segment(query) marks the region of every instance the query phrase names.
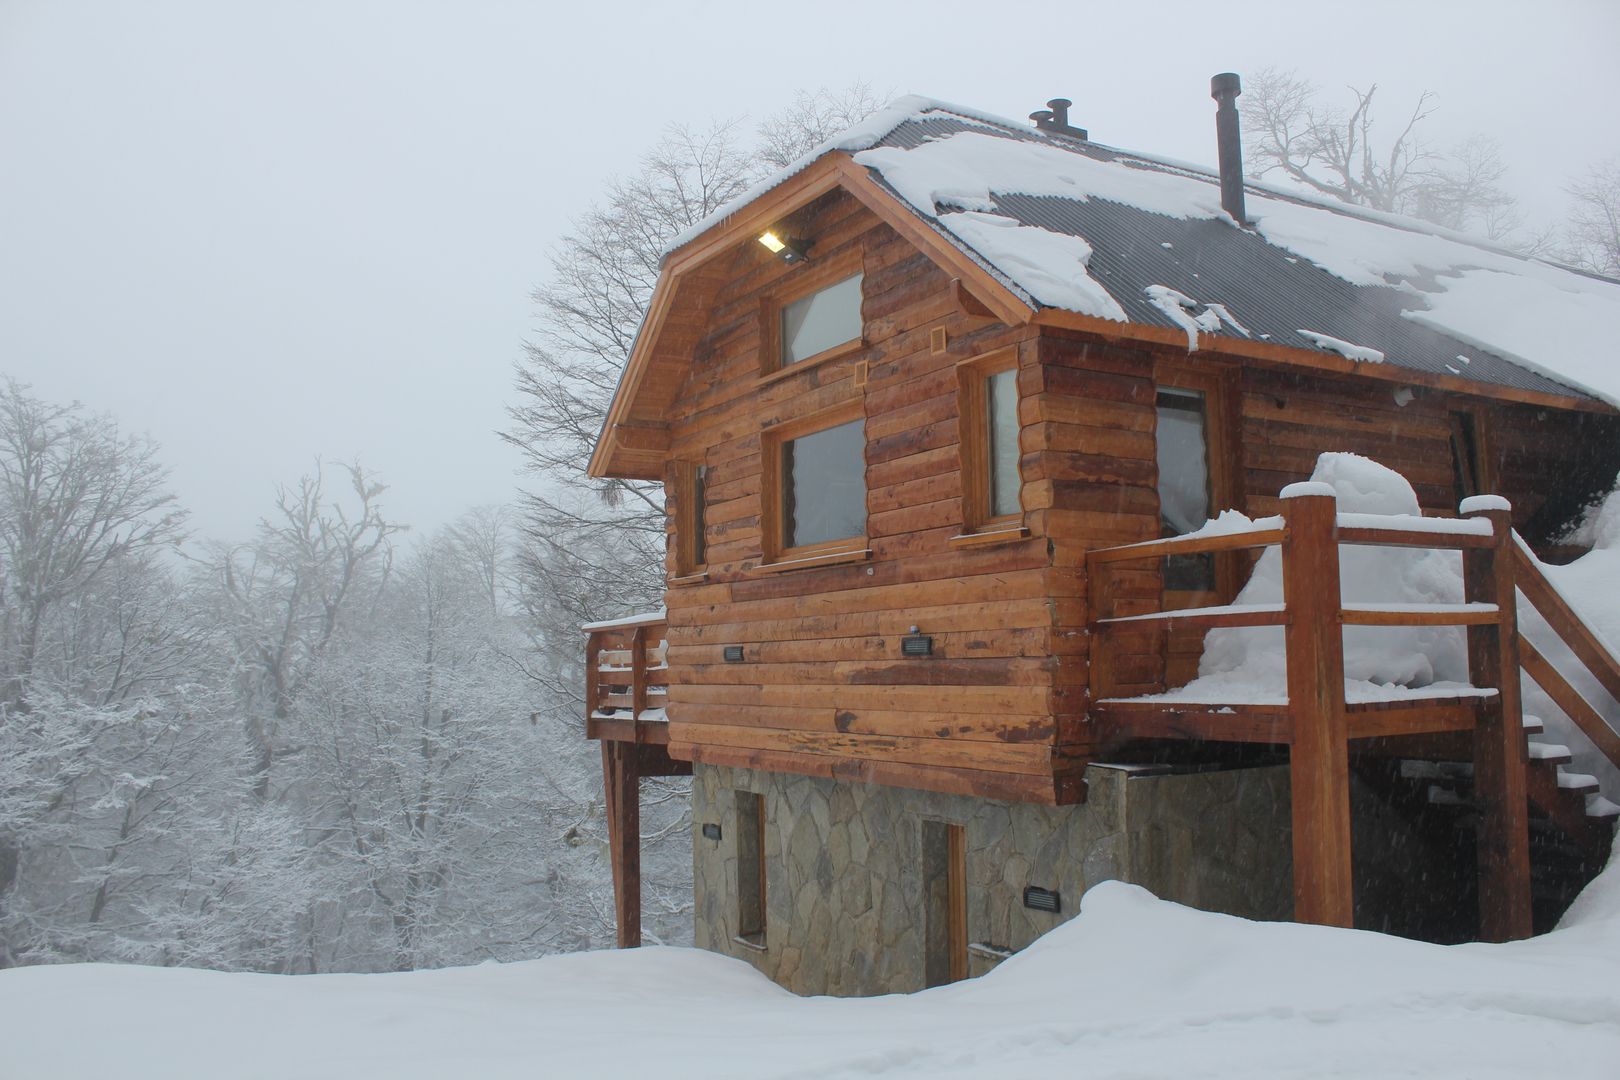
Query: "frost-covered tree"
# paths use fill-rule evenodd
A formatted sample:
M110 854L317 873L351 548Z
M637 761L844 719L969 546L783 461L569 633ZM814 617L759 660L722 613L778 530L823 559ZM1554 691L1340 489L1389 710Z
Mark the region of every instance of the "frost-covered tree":
M245 544L212 546L202 563L216 622L230 637L244 732L253 755L254 792L261 801L271 797L274 768L279 756L290 748L284 744L284 729L303 684L346 620L371 605L386 579L392 556L392 538L404 527L387 519L380 501L386 488L357 463L341 468L347 486L334 495L326 488L327 467L320 464L294 486L278 489L274 512L262 520L255 540Z
M1573 263L1604 274L1620 278L1620 160L1613 160L1591 168L1586 174L1570 184L1568 191L1574 203L1568 224L1568 256Z
M123 435L111 418L41 401L12 381L0 391L0 964L82 953L86 939L107 935L132 891L163 871L163 849L194 794L205 744L189 716L185 674L198 647L161 556L179 537L183 518L165 487L166 477L150 441Z
M1417 216L1449 228L1473 231L1503 242L1513 242L1523 222L1512 196L1502 187L1506 172L1496 140L1478 134L1445 151L1424 140L1420 127L1437 109L1434 93L1425 91L1393 125L1375 121L1376 84L1351 88L1348 108L1325 102L1319 88L1297 72L1266 67L1246 79L1240 103L1249 167L1258 177L1277 172L1317 193L1373 209ZM1517 242L1535 247L1536 239L1517 238Z

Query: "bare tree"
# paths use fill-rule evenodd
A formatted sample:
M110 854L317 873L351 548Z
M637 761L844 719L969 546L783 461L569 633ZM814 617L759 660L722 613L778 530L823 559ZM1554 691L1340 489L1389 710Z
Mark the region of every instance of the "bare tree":
M293 487L279 489L275 514L261 522L257 539L248 545L214 547L205 564L222 611L218 615L233 636L247 739L254 754L255 795L268 799L281 731L305 679L330 644L343 619L372 600L386 577L392 556L390 539L404 528L386 519L379 500L386 488L356 463L344 467L349 501L326 495L325 469L320 464Z
M1590 169L1585 175L1569 185L1568 191L1574 203L1567 227L1569 259L1579 265L1613 277L1620 277L1620 160L1612 160Z
M1423 141L1419 126L1437 110L1435 96L1426 90L1392 127L1377 124L1373 108L1378 86L1349 87L1352 103L1348 110L1322 103L1319 88L1296 72L1266 67L1248 78L1240 102L1248 140L1248 166L1258 176L1278 172L1316 192L1352 204L1424 218L1449 228L1472 230L1506 243L1523 224L1513 199L1502 186L1506 171L1496 140L1476 134L1447 153Z
M883 97L875 95L870 85L864 82L858 82L842 90L833 90L823 87L813 92L800 91L791 105L759 124L760 146L758 156L762 165L771 169L784 168L803 157L820 145L874 113L883 103Z

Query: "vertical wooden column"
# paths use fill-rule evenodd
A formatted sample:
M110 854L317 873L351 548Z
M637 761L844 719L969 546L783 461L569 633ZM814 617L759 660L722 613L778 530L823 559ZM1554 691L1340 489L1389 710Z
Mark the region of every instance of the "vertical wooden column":
M1289 619L1286 629L1287 686L1293 733L1290 760L1296 921L1346 927L1353 926L1353 899L1347 723L1345 705L1339 559L1336 530L1336 498L1328 484L1302 483L1285 487L1281 494L1287 536L1282 546L1284 596Z
M636 741L640 742L639 723L642 714L647 708L646 628L638 625L632 632L630 644L630 652L632 707L632 720L636 722L637 737Z
M1532 933L1531 872L1528 841L1527 750L1522 720L1513 540L1509 502L1499 496L1478 496L1462 501L1462 516L1492 522L1495 543L1489 548L1463 551L1466 601L1497 604L1501 613L1496 623L1467 627L1470 679L1474 686L1496 688L1499 695L1480 706L1474 734L1474 796L1480 816L1477 838L1481 940L1498 942L1529 937Z
M638 947L641 943L641 883L639 797L639 749L636 743L603 739L602 744L604 786L608 820L610 859L614 891L617 944L620 948Z

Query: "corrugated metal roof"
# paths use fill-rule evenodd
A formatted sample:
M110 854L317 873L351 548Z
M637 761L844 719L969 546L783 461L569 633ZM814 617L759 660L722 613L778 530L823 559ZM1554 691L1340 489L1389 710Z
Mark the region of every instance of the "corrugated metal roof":
M1147 288L1164 285L1202 304L1222 304L1255 338L1306 349L1319 348L1299 331L1307 330L1383 352L1387 363L1418 372L1537 392L1588 399L1592 396L1508 359L1467 344L1402 315L1424 306L1410 285L1435 287L1434 279L1377 286L1355 285L1224 220L1174 218L1104 199L992 192L998 212L1020 223L1084 239L1094 249L1087 270L1115 298L1133 322L1179 329L1178 323L1148 300ZM1099 160L1167 171L1216 183L1208 171L1156 162L1099 144L932 113L897 125L878 145L907 149L966 131L1052 145ZM965 246L925 212L920 216L959 247ZM980 263L1011 284L996 266L970 251ZM1325 214L1336 211L1299 200Z

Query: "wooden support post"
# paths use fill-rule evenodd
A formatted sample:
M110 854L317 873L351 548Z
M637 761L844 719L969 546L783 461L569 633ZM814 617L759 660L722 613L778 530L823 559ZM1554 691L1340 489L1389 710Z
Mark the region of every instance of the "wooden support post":
M1294 722L1290 756L1296 921L1346 927L1354 925L1349 785L1348 734L1345 703L1336 497L1326 484L1306 483L1285 487L1281 494L1287 535L1283 545L1284 596L1289 620L1285 630L1288 700Z
M609 835L610 860L614 892L618 948L638 947L641 943L641 890L639 792L640 769L638 748L636 743L603 739L601 743Z
M1475 686L1497 688L1498 695L1480 707L1474 734L1474 796L1480 816L1477 838L1481 940L1497 942L1525 938L1532 933L1531 884L1528 826L1527 750L1522 721L1513 541L1509 503L1498 496L1478 496L1462 502L1463 516L1490 521L1495 534L1493 547L1463 551L1465 601L1497 604L1500 614L1497 623L1467 627L1470 679Z

